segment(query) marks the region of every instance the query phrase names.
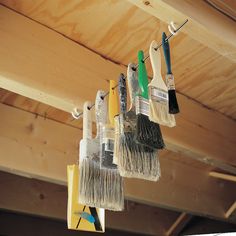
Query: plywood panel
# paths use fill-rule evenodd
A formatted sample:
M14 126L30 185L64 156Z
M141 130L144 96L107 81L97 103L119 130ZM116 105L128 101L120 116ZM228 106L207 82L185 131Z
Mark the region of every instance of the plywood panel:
M34 1L0 0L4 4L13 9L57 31L100 54L105 57L118 63L127 65L131 61L136 61L136 54L139 49L148 50L150 42L154 39L160 40L162 30L167 32L167 26L155 18L142 11L126 1L111 0L107 1L99 0L92 0L88 1L84 0L69 0L65 1L61 0L42 0ZM227 59L219 55L215 52L181 33L171 41L173 68L176 80L176 87L178 91L196 100L210 108L214 109L231 117L236 119L236 96L234 92L236 88L236 75L235 64ZM150 76L152 73L149 68Z

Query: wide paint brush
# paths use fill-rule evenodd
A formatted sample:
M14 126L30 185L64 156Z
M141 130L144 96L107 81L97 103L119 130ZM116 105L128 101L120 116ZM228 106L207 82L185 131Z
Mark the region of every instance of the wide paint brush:
M168 90L166 85L162 78L161 71L161 57L160 48L156 49L158 45L157 41L152 41L149 51L150 59L153 71L153 77L151 81L148 86L149 88L149 116L150 120L159 124L162 125L170 127L174 127L176 124L174 115L169 114L168 94Z
M137 72L133 63L128 65L127 75L131 106L128 112L126 112L126 85L124 75L120 77L119 86L120 103L121 111L119 122L120 130L119 136L118 161L118 167L121 175L125 177L129 177L149 180L153 181L157 181L160 176L160 170L159 161L157 155L157 150L137 143L135 141L136 124L135 97L139 90L138 82L137 77Z
M162 136L161 130L159 125L149 120L149 107L148 84L148 78L145 64L144 59L144 55L143 51L139 51L138 54L138 79L140 91L140 94L136 96L136 107L137 121L136 138L137 142L146 146L156 149L163 149L165 146Z
M120 175L117 166L113 161L114 151L114 138L115 134L114 125L114 118L118 113L118 97L117 92L115 88L117 84L115 81L111 80L110 82L109 101L109 120L110 122L102 127L101 138L101 147L100 158L101 168L103 171L101 175L101 188L104 190L102 194L102 203L101 207L110 210L116 211L120 211L124 209L124 200L123 183L123 179Z

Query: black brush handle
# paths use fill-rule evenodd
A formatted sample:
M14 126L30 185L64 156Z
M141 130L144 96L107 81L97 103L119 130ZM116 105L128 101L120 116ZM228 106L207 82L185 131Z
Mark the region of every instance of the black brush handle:
M122 114L126 112L127 108L127 92L126 83L126 79L123 73L121 73L119 79L118 87L120 102L120 109Z

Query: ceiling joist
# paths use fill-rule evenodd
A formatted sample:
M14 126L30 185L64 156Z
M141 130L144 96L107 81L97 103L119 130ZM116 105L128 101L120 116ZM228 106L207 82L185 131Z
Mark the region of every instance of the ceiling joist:
M107 80L112 79L116 79L121 72L125 73L126 67L114 63L83 47L55 32L33 21L2 6L0 8L0 34L1 32L0 42L1 46L0 51L0 87L50 105L65 111L71 112L75 106L81 109L85 100L94 100L97 89L102 89L107 90L108 86ZM220 114L210 110L182 95L178 94L181 112L177 117L177 127L173 129L163 128L163 135L167 145L167 149L215 166L232 173L236 174L236 160L235 158L236 146L231 144L234 142L236 126L234 121Z
M35 115L6 105L0 104L0 143L1 147L0 152L0 169L6 171L32 178L36 178L65 185L66 185L66 168L67 164L76 163L78 156L78 147L79 141L82 137L82 131L78 129ZM178 154L166 151L160 152L160 161L162 173L161 179L157 182L153 182L134 179L125 179L125 195L127 199L155 206L161 206L166 208L219 218L225 218L224 214L232 202L236 197L235 192L232 187L233 183L228 182L223 185L217 180L208 176L207 170L197 168L178 161Z
M189 19L188 24L184 27L182 31L192 38L198 41L204 45L214 50L223 56L229 59L234 62L236 62L236 37L235 22L231 19L219 12L203 1L174 0L149 0L145 1L141 0L127 0L148 13L169 24L172 21L180 25L186 18Z

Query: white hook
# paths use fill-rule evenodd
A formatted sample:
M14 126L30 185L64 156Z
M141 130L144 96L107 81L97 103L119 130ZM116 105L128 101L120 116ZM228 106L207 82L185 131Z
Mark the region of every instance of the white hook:
M71 113L72 117L75 119L79 119L81 115L81 112L79 112L78 108L74 108L72 112Z
M177 29L176 25L172 20L171 22L168 26L168 30L169 30L171 34L176 35L177 33Z

